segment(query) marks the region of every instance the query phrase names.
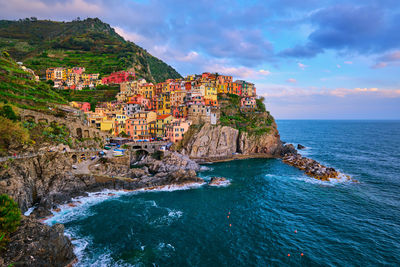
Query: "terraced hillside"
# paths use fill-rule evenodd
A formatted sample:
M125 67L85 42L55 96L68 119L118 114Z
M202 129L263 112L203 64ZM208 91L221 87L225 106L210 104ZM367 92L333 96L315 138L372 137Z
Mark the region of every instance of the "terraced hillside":
M62 22L46 20L38 20L33 18L16 21L0 20L0 50L5 50L16 60L23 61L25 65L32 69L43 78L47 67L62 66L66 67L81 66L86 67L86 72L106 75L112 72L127 69L134 69L138 76L153 82L160 82L170 78L180 78L181 76L175 69L153 56L144 49L131 42L125 40L109 25L96 18L90 18L83 20L77 20L69 22Z

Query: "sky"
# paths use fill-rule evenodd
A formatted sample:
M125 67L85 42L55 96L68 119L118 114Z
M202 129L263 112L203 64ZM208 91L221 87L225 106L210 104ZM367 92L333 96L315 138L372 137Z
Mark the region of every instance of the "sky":
M277 119L400 119L400 0L249 0L245 1L225 0L87 0L0 0L0 19L16 19L30 17L63 21L68 21L78 18L97 17L114 27L121 36L141 46L176 69L183 76L207 71L233 75L235 79L245 79L256 84L258 94L265 97L266 106Z

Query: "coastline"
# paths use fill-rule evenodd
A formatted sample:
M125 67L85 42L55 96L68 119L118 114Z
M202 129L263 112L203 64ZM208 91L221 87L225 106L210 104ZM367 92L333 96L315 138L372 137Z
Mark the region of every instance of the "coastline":
M236 160L251 159L261 158L270 159L277 159L282 158L277 156L273 156L269 154L263 154L259 153L257 154L253 154L245 155L241 154L229 156L219 157L214 157L198 158L192 157L190 158L200 164L208 164L222 162L227 162Z

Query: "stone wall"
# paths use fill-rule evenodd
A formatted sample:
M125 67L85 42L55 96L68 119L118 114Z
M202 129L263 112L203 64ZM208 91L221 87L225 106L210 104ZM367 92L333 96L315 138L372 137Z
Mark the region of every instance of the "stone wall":
M31 120L37 123L43 122L46 123L50 123L54 122L60 125L64 125L69 128L71 135L76 138L96 138L94 137L101 138L104 142L109 135L110 134L88 126L83 123L80 119L75 117L69 116L63 118L35 111L25 109L20 112L21 120L26 121Z

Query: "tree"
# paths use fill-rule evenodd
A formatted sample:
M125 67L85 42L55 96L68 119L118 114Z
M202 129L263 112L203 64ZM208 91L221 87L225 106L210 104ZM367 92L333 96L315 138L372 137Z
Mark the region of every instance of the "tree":
M119 137L129 137L129 135L127 135L123 130L120 134L119 132Z
M11 148L18 148L22 146L23 144L27 143L29 139L29 135L27 129L23 128L20 124L3 117L0 117L0 151L7 151Z
M3 193L0 197L0 247L4 247L4 246L9 239L9 234L15 232L20 223L21 217L21 212L16 202L7 195Z
M10 120L15 121L19 119L19 118L15 113L13 109L10 105L4 105L2 108L1 112L0 110L0 115Z

